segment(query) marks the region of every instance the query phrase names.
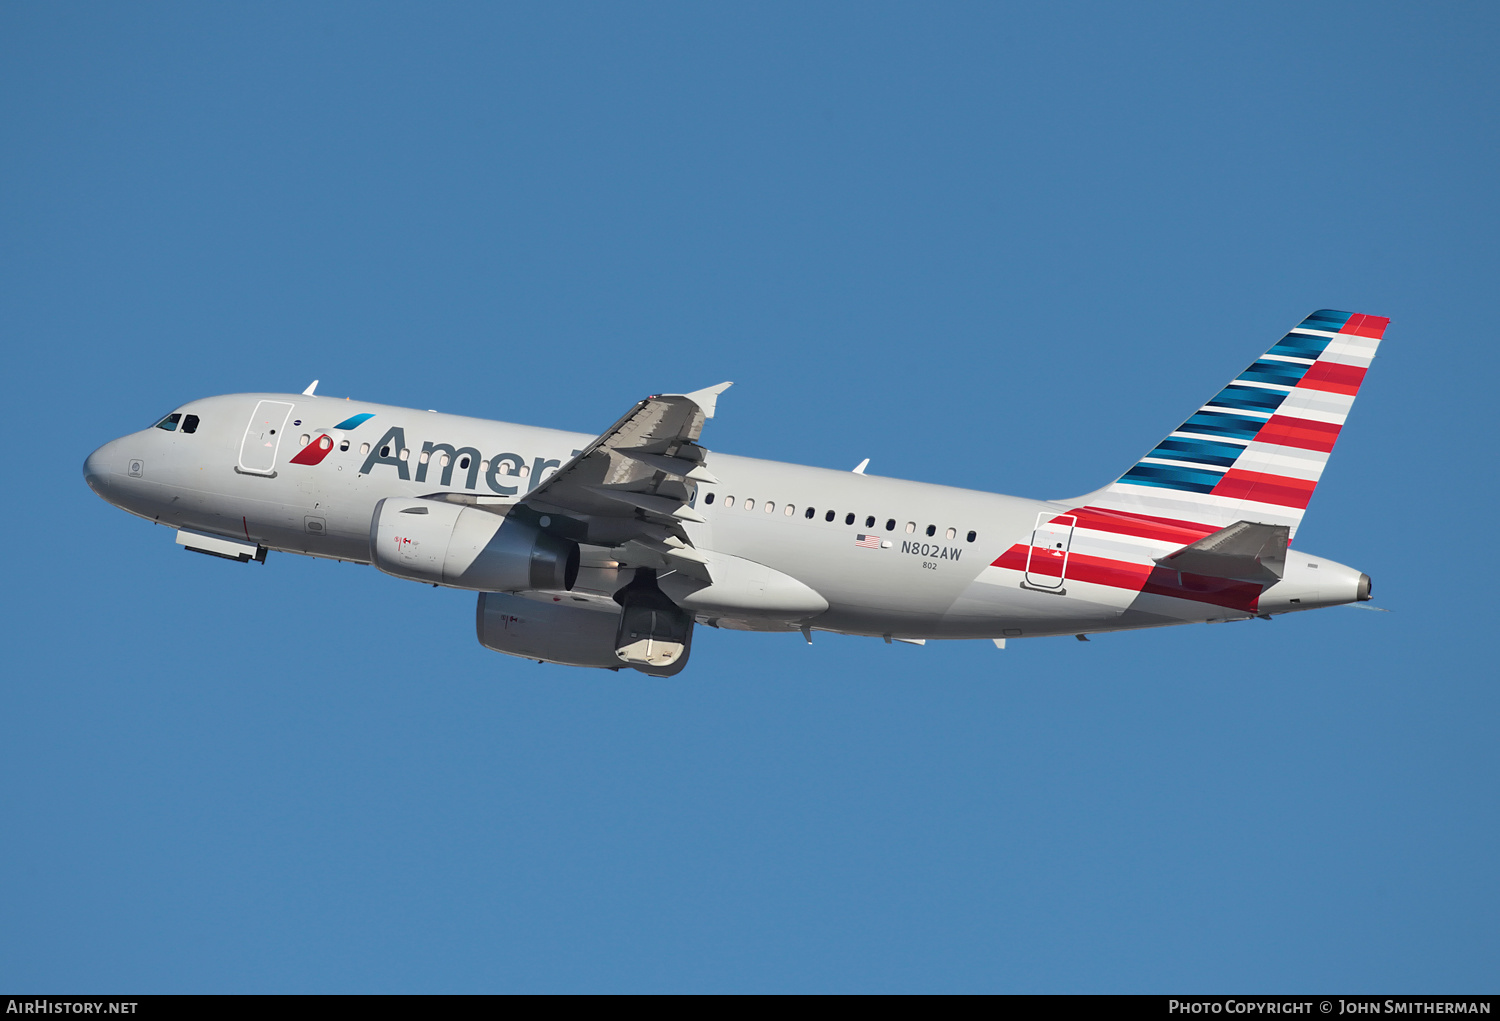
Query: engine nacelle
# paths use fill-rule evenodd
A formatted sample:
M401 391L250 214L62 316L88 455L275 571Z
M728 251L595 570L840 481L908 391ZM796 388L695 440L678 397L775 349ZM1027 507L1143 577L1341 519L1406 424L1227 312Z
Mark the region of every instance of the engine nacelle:
M432 500L387 497L376 506L370 534L372 563L381 571L403 579L485 592L571 589L578 575L580 555L577 543L547 534L533 525L480 508Z
M480 593L476 613L476 630L480 643L488 649L514 656L556 664L617 670L627 666L652 676L665 677L681 672L689 657L694 618L673 605L647 579L622 590L623 607L619 609L543 601L505 593Z
M621 615L618 611L592 609L580 606L538 601L503 593L481 593L478 598L476 628L480 643L491 650L515 656L558 664L619 670L626 665L617 656L615 650Z

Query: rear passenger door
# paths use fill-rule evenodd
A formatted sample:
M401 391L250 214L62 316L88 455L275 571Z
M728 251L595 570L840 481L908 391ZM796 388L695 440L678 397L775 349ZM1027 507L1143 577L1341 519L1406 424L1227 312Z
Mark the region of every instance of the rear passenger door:
M1038 515L1027 558L1025 573L1025 582L1034 587L1048 589L1060 589L1065 581L1076 516L1043 512Z

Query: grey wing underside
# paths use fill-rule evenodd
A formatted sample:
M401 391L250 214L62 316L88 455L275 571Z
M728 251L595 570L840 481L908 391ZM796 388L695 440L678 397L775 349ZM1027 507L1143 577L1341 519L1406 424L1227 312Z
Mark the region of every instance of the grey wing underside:
M676 570L708 581L708 559L692 545L683 523L705 521L693 506L697 482L717 483L707 466L708 452L698 444L706 419L713 417L717 396L730 386L729 382L684 395L656 395L640 401L616 423L527 495L515 509L533 517L548 517L547 528L583 543L612 548L614 558L624 565Z

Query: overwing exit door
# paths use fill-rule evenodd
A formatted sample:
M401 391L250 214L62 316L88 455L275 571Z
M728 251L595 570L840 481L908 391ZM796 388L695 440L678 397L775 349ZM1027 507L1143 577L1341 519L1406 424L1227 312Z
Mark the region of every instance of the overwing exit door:
M1038 516L1028 553L1025 574L1026 583L1036 588L1059 589L1064 584L1076 520L1075 516L1041 512Z
M292 403L270 400L260 400L257 405L247 426L241 445L237 469L242 473L274 476L277 455L287 420L293 407Z

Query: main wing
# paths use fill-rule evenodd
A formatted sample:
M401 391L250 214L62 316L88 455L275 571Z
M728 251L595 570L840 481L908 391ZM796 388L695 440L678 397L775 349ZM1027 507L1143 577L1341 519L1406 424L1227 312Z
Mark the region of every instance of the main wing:
M718 482L706 466L709 452L697 444L706 420L713 417L718 396L732 384L727 382L692 393L679 395L657 395L643 399L610 428L523 498L515 510L539 519L548 530L582 543L610 547L623 565L679 570L708 582L707 558L694 547L682 523L706 520L693 507L697 482Z

